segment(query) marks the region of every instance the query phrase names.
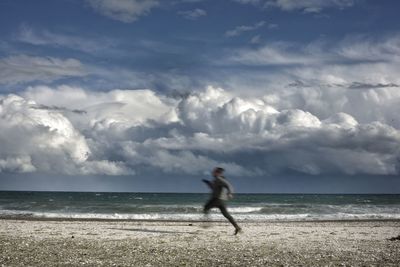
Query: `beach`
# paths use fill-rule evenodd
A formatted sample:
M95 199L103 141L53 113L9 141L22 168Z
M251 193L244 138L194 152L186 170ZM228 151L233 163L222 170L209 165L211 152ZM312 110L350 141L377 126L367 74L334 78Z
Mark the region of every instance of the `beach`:
M224 222L194 222L111 220L13 219L0 219L0 266L7 266L159 266L336 266L398 266L400 262L400 241L389 241L388 239L400 234L400 220L343 221L273 222L241 222L243 232L234 237L232 226Z

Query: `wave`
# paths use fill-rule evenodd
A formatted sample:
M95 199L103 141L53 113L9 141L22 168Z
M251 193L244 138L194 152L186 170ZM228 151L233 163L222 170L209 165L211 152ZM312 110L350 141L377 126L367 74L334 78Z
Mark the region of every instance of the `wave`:
M203 219L202 213L204 204L208 198L208 194L195 194L111 193L29 192L0 192L0 217L68 218L75 219L121 219L144 220L187 220L194 221ZM228 210L237 220L248 221L312 220L354 220L377 219L400 219L400 195L296 195L240 194L228 203ZM212 209L211 218L218 221L226 221L217 209Z
M236 213L257 213L262 211L263 209L263 207L228 207L229 212Z
M141 220L190 221L202 221L206 218L200 213L147 213L143 214L121 213L76 213L54 212L32 212L28 211L0 210L0 217L21 218L39 218L62 219L93 219L116 220ZM232 213L237 220L242 222L251 221L313 221L336 220L385 220L400 219L400 214L390 213L371 213L365 214L347 213L325 214L312 214L308 213L296 214L265 214L245 212L240 213ZM211 213L209 219L216 221L225 221L225 218L221 214L214 212L216 213Z

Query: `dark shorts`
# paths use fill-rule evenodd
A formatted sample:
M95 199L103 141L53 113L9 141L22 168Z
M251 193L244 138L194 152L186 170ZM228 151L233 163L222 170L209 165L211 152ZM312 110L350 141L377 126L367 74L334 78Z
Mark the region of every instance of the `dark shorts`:
M218 198L212 198L205 204L204 209L206 211L207 211L213 208L225 208L225 204L224 201Z

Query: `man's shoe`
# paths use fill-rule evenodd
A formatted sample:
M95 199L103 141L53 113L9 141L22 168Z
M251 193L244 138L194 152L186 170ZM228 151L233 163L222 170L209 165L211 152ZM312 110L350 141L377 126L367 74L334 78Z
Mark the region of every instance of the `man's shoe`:
M234 234L234 235L238 235L237 234L242 232L242 230L239 226L239 228L236 228Z

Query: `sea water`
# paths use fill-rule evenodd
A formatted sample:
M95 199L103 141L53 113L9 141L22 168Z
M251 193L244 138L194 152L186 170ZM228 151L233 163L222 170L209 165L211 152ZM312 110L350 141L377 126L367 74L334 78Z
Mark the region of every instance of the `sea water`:
M65 218L100 219L164 220L191 221L203 220L202 208L209 196L208 194L158 193L125 193L83 192L56 192L0 191L0 217L9 217ZM339 194L236 194L234 199L227 202L229 212L239 221L256 221L343 220L400 219L400 195L361 195ZM211 211L211 220L224 220L216 208Z

